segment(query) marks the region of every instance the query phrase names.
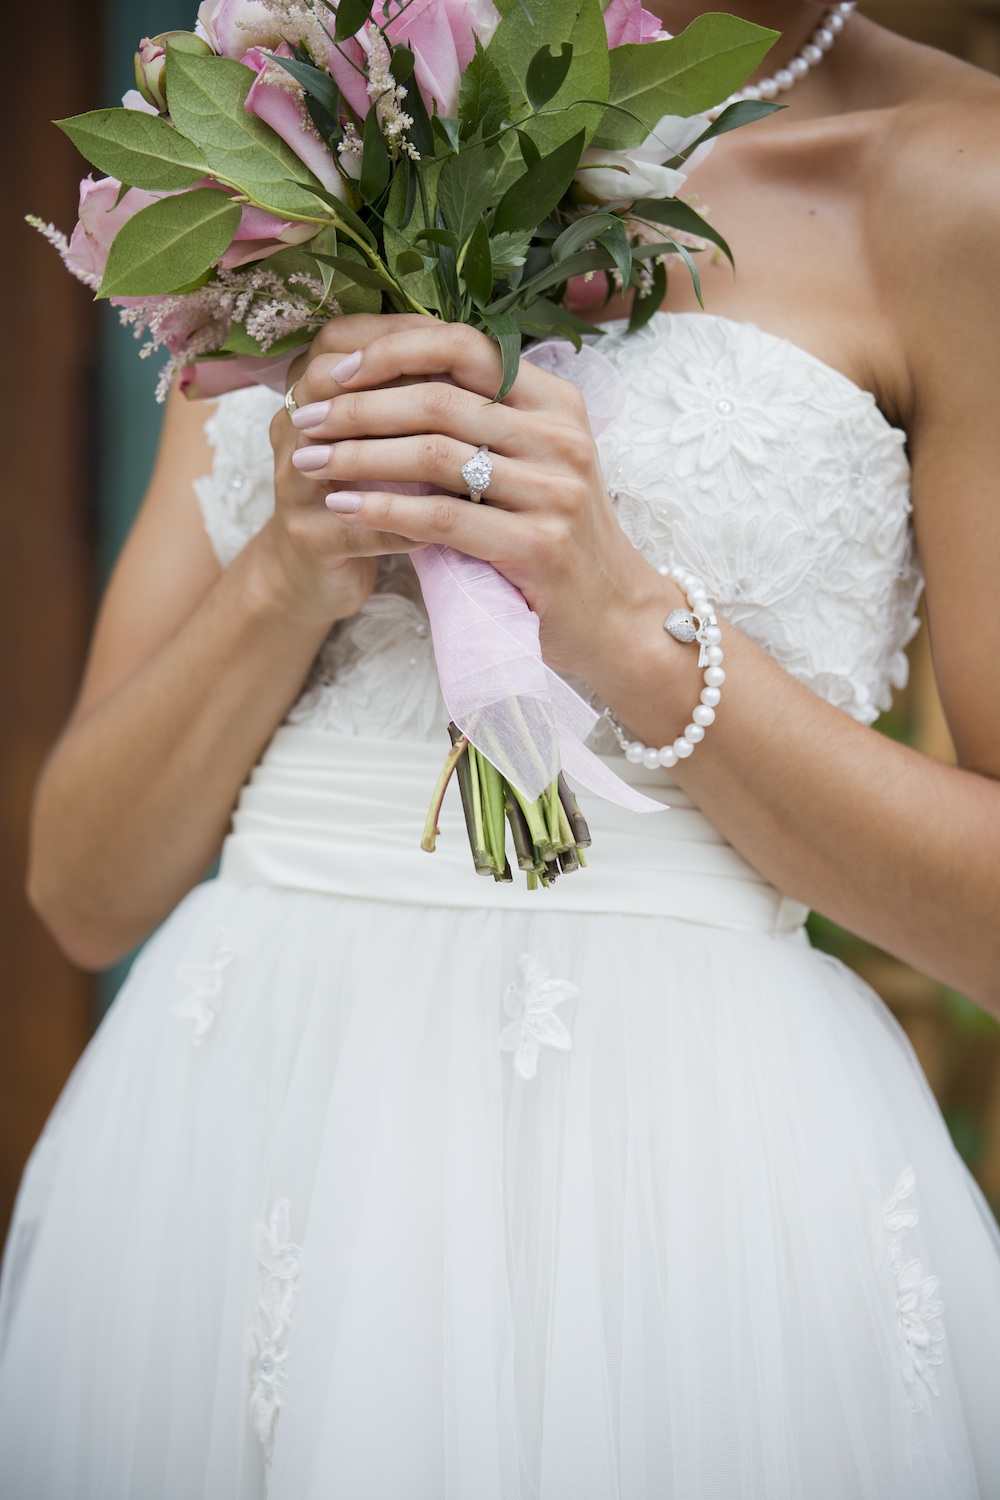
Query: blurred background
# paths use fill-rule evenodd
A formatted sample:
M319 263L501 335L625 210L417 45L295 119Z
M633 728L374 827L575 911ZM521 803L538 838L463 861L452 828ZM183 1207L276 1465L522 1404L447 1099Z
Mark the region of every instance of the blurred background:
M141 36L192 25L197 0L50 0L45 9L44 73L14 50L5 68L3 139L9 142L5 171L2 283L6 287L2 414L8 483L0 503L0 1231L1 1240L24 1161L73 1064L122 978L126 965L104 976L84 975L60 956L23 896L28 813L34 780L72 704L98 595L146 485L160 414L153 397L156 369L139 361L133 341L106 307L97 307L22 219L28 211L71 230L83 164L49 118L117 103L132 80L132 54ZM856 968L887 1001L910 1037L960 1150L996 1208L1000 1210L1000 1027L971 1003L815 917L812 939ZM1000 0L868 0L860 9L882 24L1000 73ZM911 685L881 727L945 761L953 758L922 632L913 643Z

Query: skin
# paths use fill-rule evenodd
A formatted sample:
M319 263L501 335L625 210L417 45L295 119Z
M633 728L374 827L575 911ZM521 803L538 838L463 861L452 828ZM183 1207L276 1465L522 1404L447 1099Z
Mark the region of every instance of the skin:
M211 467L202 410L172 398L151 491L107 593L79 703L38 787L30 879L31 898L66 951L83 965L103 966L146 934L206 870L224 834L241 785L298 691L330 625L356 611L372 587L376 555L441 541L491 561L520 587L539 616L546 660L587 680L647 744L667 744L684 727L701 686L694 653L666 636L661 621L682 599L629 545L614 521L579 397L566 383L526 367L504 405L488 404L499 382L499 354L482 335L407 318L354 318L328 324L298 368L297 402L321 405L309 430L297 430L282 411L271 426L276 466L276 515L224 574L208 548L190 482ZM672 773L737 849L777 886L1000 1014L1000 613L993 604L991 560L1000 555L1000 426L995 417L1000 316L995 284L1000 83L855 17L824 64L789 96L794 109L723 139L689 182L735 249L737 277L721 262L703 268L707 308L789 338L874 393L886 415L909 432L916 534L926 575L934 661L960 764L945 767L850 720L788 676L738 630L723 621L727 682L719 718L697 753ZM822 7L796 0L763 0L728 8L785 33L762 72L791 57L815 26ZM488 442L497 463L488 503L477 507L446 493L478 443ZM440 492L422 498L366 492L355 514L333 514L323 497L381 478L421 480ZM673 32L708 6L663 2L657 10ZM667 308L694 307L682 276L673 276ZM338 382L333 371L349 352L363 352L358 372Z

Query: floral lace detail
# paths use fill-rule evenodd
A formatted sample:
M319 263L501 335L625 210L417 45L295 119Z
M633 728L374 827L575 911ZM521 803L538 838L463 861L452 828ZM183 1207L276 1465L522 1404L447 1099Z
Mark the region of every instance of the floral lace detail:
M563 1021L554 1012L556 1007L580 994L578 987L570 981L550 978L545 958L524 953L519 960L524 985L509 984L504 997L504 1007L512 1021L502 1031L499 1044L502 1051L513 1053L513 1069L522 1079L529 1081L537 1075L540 1047L544 1045L566 1052L572 1048L571 1036Z
M179 981L189 986L188 993L176 1000L171 1008L172 1014L181 1019L190 1020L193 1024L193 1044L197 1046L201 1044L211 1029L222 1004L224 989L223 975L236 956L236 950L232 945L226 929L220 927L215 957L209 962L180 964L175 974Z
M907 1254L903 1242L904 1234L918 1226L919 1214L911 1200L915 1190L915 1176L912 1166L907 1166L882 1209L882 1228L890 1238L887 1248L888 1263L895 1282L899 1364L910 1407L914 1412L930 1410L928 1394L940 1395L934 1369L943 1363L943 1351L939 1346L946 1340L942 1322L943 1304L938 1297L939 1277L926 1274L920 1260Z
M342 733L398 738L408 735L426 739L444 731L449 720L441 695L427 615L422 603L417 578L407 557L383 559L374 593L355 617L342 623L326 641L312 669L304 693L287 717L290 723Z
M922 586L910 528L909 474L904 433L889 426L871 395L794 344L752 327L703 314L659 316L638 335L612 335L598 345L617 367L629 391L625 413L597 443L620 522L633 544L655 565L680 562L704 579L728 619L752 637L797 679L860 721L870 723L891 704L891 689L906 682L905 647L916 631L915 610Z
M251 1422L263 1448L266 1468L269 1474L287 1370L287 1346L295 1304L303 1250L290 1239L290 1207L287 1199L278 1199L273 1206L267 1223L257 1224L258 1296L250 1339L250 1386L249 1413Z
M269 432L270 421L281 406L281 397L267 387L254 386L222 396L205 425L205 434L215 451L212 474L195 480L194 486L208 536L220 562L227 567L270 517L274 510L273 457Z
M620 523L633 544L656 566L681 562L704 579L726 615L799 680L861 722L872 723L907 677L905 648L916 629L915 611L922 584L912 539L905 435L887 424L872 396L798 346L748 325L700 313L656 316L639 334L625 336L615 329L598 344L626 382L625 411L597 443ZM341 734L438 739L445 720L419 587L407 557L381 560L375 594L355 617L337 627L323 647L289 721ZM220 559L227 564L273 510L272 456L267 426L281 399L265 388L225 395L205 428L215 447L214 473L195 484L209 535ZM599 730L590 742L609 753L614 741Z

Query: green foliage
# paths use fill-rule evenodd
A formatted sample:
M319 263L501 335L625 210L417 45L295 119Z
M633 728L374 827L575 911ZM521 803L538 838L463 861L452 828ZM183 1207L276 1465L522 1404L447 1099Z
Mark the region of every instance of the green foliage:
M336 13L336 23L334 33L334 41L340 43L356 35L372 16L373 0L340 0Z
M539 111L556 95L565 82L573 57L573 42L564 42L558 52L547 46L540 48L529 64L526 78L525 91L533 110Z
M711 13L697 17L679 36L657 42L627 45L611 50L609 104L616 106L606 112L592 140L595 147L624 150L641 142L664 114L688 116L707 110L739 89L760 63L780 34L733 16Z
M510 100L498 67L487 55L476 36L474 56L462 77L459 100L460 133L463 140L474 139L477 133L487 138L495 134L510 114Z
M184 290L204 275L232 241L240 216L240 207L230 196L220 190L206 187L156 201L126 221L113 240L99 293L100 298L115 296L143 297Z
M497 232L533 230L554 210L568 190L579 163L586 135L582 132L562 143L532 166L513 182L496 207L493 222Z
M246 112L245 101L256 75L241 63L222 58L191 55L168 46L166 70L172 120L182 134L198 142L211 172L225 183L238 184L255 204L281 216L309 220L323 217L323 206L315 194L321 185L285 143L264 122Z
M115 108L94 111L56 122L77 148L101 173L118 179L125 185L155 191L171 191L191 187L207 175L207 163L201 150L163 118L138 111Z
M608 99L610 67L603 13L599 0L553 0L528 5L528 16L516 2L501 6L503 17L485 54L497 68L513 108L511 115L544 155L582 131L586 146L600 121L603 103ZM572 45L572 56L562 84L540 115L531 113L525 89L530 65L542 48L561 52L564 42ZM518 146L513 131L507 130L502 141L503 159L498 172L498 187L504 191L519 173ZM523 122L516 109L523 105Z

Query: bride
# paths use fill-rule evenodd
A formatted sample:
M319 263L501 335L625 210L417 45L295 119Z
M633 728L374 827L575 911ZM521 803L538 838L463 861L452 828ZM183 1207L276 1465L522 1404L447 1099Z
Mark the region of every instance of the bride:
M768 68L785 67L787 112L722 139L691 183L734 247L739 274L708 264L704 314L677 277L664 311L634 338L613 320L601 346L620 374L626 403L595 445L576 388L530 365L498 407L499 353L483 335L410 317L342 318L327 325L295 372L293 402L254 388L205 407L171 399L156 474L103 605L80 702L38 789L30 883L34 902L73 959L101 967L158 928L64 1093L27 1169L5 1258L0 1327L0 1489L14 1500L943 1500L1000 1496L1000 1239L900 1031L874 994L803 938L809 905L1000 1013L996 872L1000 853L1000 618L989 604L999 543L994 160L1000 85L971 68L808 0L746 0L732 10L783 31ZM600 742L617 770L671 810L643 819L588 799L594 843L589 871L537 894L475 880L454 797L433 859L417 847L427 798L447 743L425 616L406 553L439 541L495 563L537 610L546 660L587 687L643 747L682 739L704 684L697 651L662 628L696 578L718 606L725 664L675 767ZM903 677L921 579L958 768L935 764L869 727ZM495 466L482 506L456 497L461 466L485 443ZM674 33L709 5L663 0L657 12ZM423 481L429 497L382 492L378 482Z

